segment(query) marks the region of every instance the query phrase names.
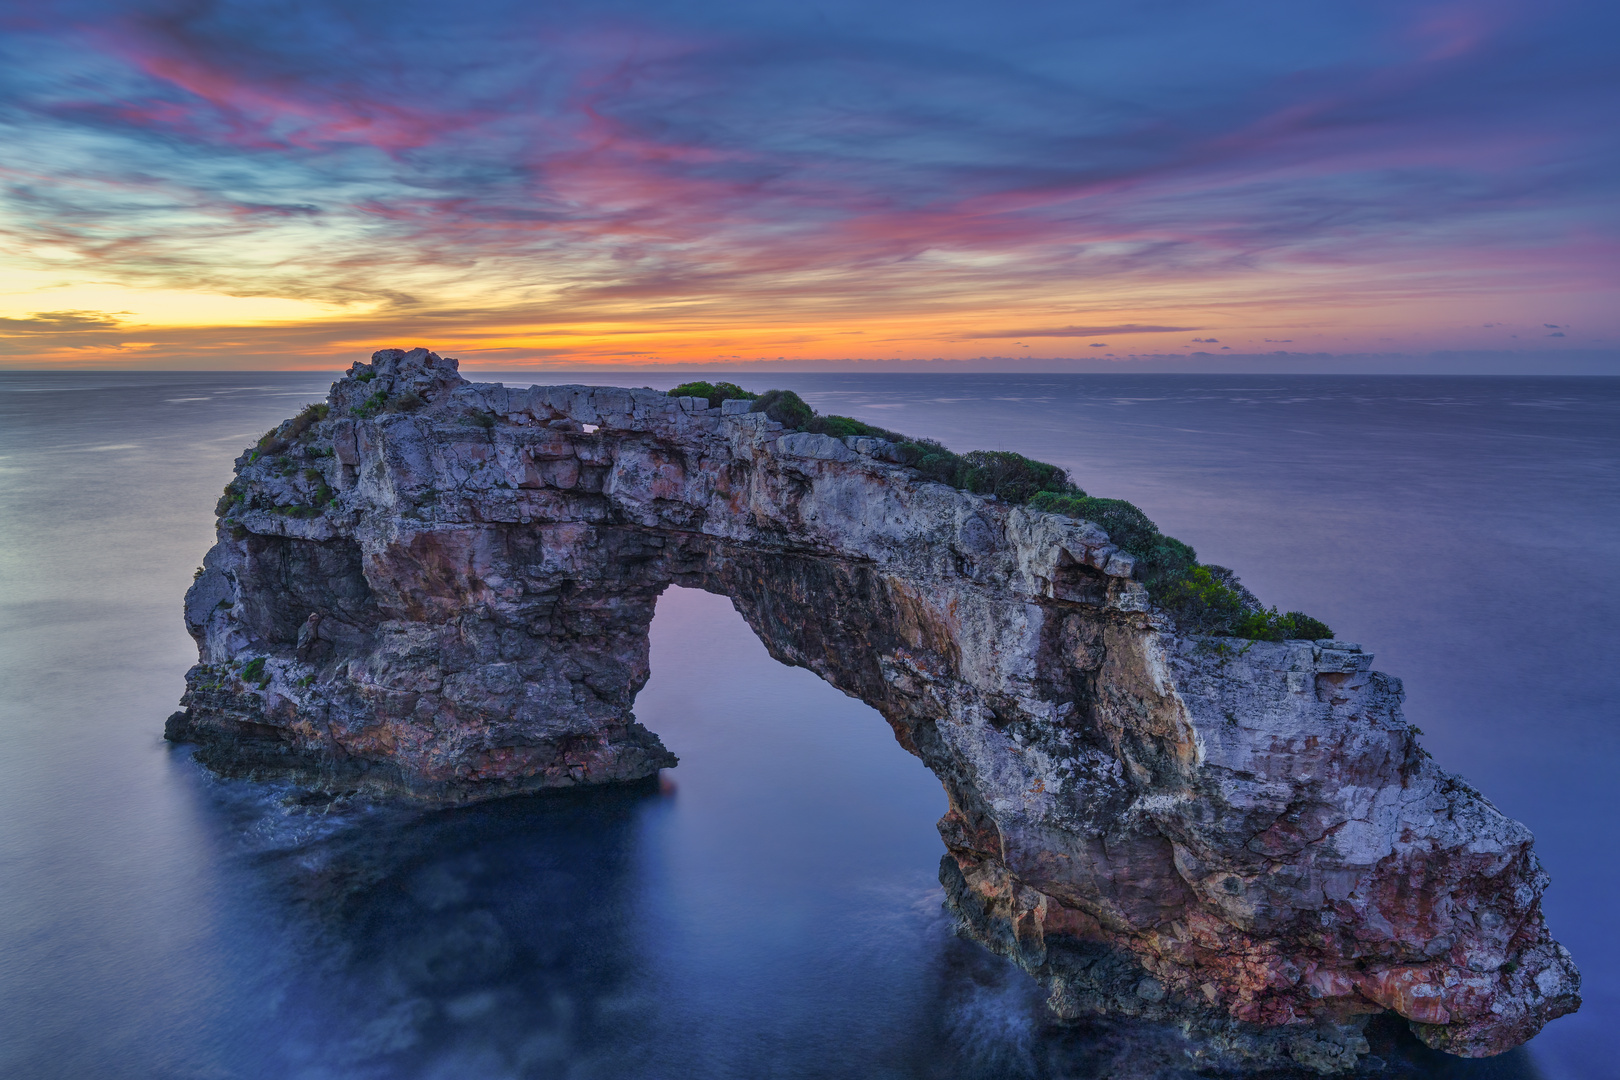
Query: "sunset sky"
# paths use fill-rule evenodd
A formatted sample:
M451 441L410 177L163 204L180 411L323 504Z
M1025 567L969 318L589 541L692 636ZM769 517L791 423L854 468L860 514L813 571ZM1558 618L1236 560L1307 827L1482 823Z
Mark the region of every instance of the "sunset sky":
M1002 358L990 365L1171 355L1350 354L1515 353L1527 372L1569 351L1620 361L1616 177L1620 175L1620 4L1553 0L954 3L500 2L0 1L0 367L332 367L386 345L427 345L478 366Z

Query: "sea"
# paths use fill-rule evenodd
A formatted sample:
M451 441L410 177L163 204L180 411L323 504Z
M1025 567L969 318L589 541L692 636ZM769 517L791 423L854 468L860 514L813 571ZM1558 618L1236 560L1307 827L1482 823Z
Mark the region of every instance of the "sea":
M11 1080L585 1080L1022 1080L1165 1080L1196 1075L1175 1033L1117 1023L1053 1029L1032 979L953 934L937 881L942 788L868 707L769 657L725 598L672 587L652 623L651 676L635 712L682 760L655 785L517 798L444 811L311 797L282 784L218 780L160 737L196 651L181 622L181 598L213 537L213 505L243 447L325 391L335 373L11 373L0 373L0 1075ZM1510 1054L1474 1062L1424 1052L1409 1038L1379 1036L1374 1075L1559 1080L1620 1075L1620 379L1199 375L774 374L732 376L748 388L791 387L818 408L966 449L1008 449L1064 466L1091 495L1129 499L1208 561L1232 567L1265 603L1316 615L1404 681L1425 748L1533 831L1550 879L1545 916L1584 972L1585 1006ZM483 375L510 384L615 380L597 374ZM617 378L667 389L681 372Z

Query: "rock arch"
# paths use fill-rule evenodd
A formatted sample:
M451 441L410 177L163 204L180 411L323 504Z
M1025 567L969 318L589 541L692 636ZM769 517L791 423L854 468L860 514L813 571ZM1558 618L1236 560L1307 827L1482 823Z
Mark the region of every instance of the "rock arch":
M1469 1056L1503 1051L1577 1005L1578 974L1543 924L1538 900L1546 883L1525 830L1430 760L1401 716L1402 688L1353 643L1296 641L1231 648L1220 640L1183 636L1149 605L1126 556L1095 526L931 484L888 459L886 443L787 432L761 414L721 412L701 400L610 387L470 385L432 352L384 350L334 384L327 407L284 425L241 459L221 505L219 539L187 597L186 618L201 655L167 735L200 744L198 758L221 772L288 772L313 783L368 787L441 802L648 777L676 761L631 710L648 673L648 630L658 594L672 582L727 595L777 660L806 667L884 715L901 743L938 774L949 797L941 878L963 929L1046 981L1058 1016L1123 1015L1196 1024L1213 1055L1334 1070L1355 1061L1367 1015L1393 1009L1429 1044Z

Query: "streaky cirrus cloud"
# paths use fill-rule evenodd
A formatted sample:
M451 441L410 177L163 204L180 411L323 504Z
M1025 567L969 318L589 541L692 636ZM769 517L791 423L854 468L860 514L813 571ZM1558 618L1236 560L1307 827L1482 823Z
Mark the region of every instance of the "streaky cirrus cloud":
M977 4L765 6L742 3L539 5L483 0L459 4L66 0L0 14L0 242L0 318L53 331L6 335L14 363L163 361L169 346L134 347L179 324L235 337L244 319L309 328L292 335L314 356L362 349L382 334L440 332L443 347L512 360L567 355L581 362L837 356L858 330L868 359L970 354L975 339L1135 336L1148 352L1182 348L1186 331L1215 331L1241 349L1285 339L1326 351L1512 348L1512 327L1571 324L1570 348L1616 346L1615 110L1620 83L1606 50L1620 17L1598 2L1067 3L1004 9Z

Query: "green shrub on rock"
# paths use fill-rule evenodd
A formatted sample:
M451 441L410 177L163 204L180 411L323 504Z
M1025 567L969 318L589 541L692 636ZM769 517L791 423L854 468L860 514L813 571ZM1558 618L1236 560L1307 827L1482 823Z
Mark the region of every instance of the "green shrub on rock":
M935 440L923 439L901 439L895 447L904 464L916 470L928 479L954 486L962 467L962 458Z
M959 487L977 494L989 494L1016 504L1023 504L1038 494L1077 491L1062 468L1008 451L971 451L961 456L965 469L960 478Z
M1186 633L1234 636L1254 640L1320 639L1334 636L1325 623L1297 611L1279 615L1275 606L1267 611L1229 568L1199 564L1193 547L1165 534L1138 508L1124 500L1092 498L1077 490L1071 493L1039 493L1029 501L1032 508L1095 522L1107 532L1112 541L1136 560L1135 575L1158 606L1174 618L1179 629Z
M705 381L692 381L673 388L667 392L669 397L698 397L707 399L710 407L718 408L724 400L754 400L759 396L733 383L727 382L710 383Z
M1257 623L1254 618L1257 613L1246 600L1247 591L1236 585L1231 576L1218 574L1219 568L1194 564L1180 576L1160 583L1158 589L1149 589L1156 603L1175 618L1179 628L1185 632L1254 638L1254 634L1242 632L1263 629L1264 621Z
M715 395L728 388L727 397L748 399L754 402L750 412L761 412L790 429L844 438L853 436L878 438L897 443L904 441L905 437L887 429L845 416L819 414L791 390L770 390L758 395L743 391L731 384L720 383L714 385ZM709 383L689 383L670 391L671 396L706 396L699 392ZM715 405L724 398L710 396L711 405Z
M1137 560L1136 576L1154 595L1172 582L1180 580L1197 564L1196 553L1190 546L1172 537L1165 536L1141 510L1126 500L1094 498L1076 489L1071 493L1038 493L1029 501L1032 508L1094 522L1104 529L1114 543Z
M1334 637L1333 632L1326 624L1300 612L1288 612L1280 615L1274 607L1266 612L1252 614L1239 628L1237 636L1247 637L1257 640L1279 641L1294 639L1320 640Z
M811 418L804 430L840 438L855 436L880 438L893 442L904 438L891 431L848 417L836 415L818 415Z
M1043 493L1056 495L1078 492L1062 468L1008 451L971 451L965 454L956 454L934 440L911 440L889 433L903 462L930 479L978 494L992 495L1015 504L1022 504Z
M791 429L804 430L815 415L814 410L791 390L769 390L755 399L750 411L764 413L771 419Z

